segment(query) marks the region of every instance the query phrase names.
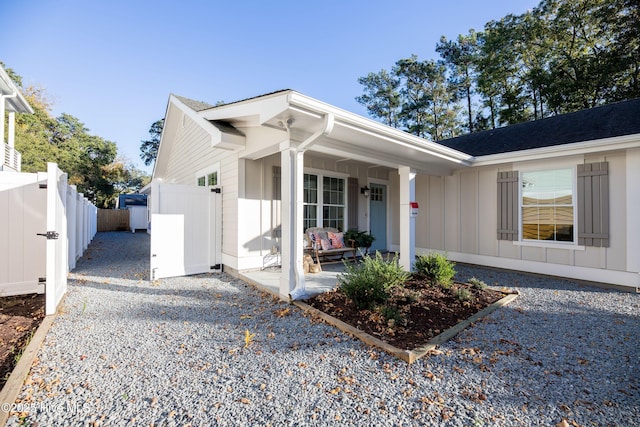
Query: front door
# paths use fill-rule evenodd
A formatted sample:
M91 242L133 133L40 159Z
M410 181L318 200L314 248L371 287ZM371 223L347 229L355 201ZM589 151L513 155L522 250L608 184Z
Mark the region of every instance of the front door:
M371 184L370 197L370 232L375 239L370 250L387 251L387 242L386 238L387 234L387 199L386 201L387 186L380 184Z

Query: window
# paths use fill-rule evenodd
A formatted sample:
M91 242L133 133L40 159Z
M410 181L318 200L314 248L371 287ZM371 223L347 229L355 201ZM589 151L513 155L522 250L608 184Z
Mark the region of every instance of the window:
M345 180L340 178L311 174L304 174L303 200L304 204L303 213L303 225L305 229L318 226L331 227L344 230L345 226ZM319 186L320 181L322 187L320 190Z
M574 212L573 169L558 169L544 171L522 172L521 210L522 240L530 240L566 242L574 242Z
M200 186L214 186L218 185L218 177L217 172L218 171L207 174L206 176L202 176L197 178L197 185Z
M345 198L344 183L344 179L328 177L323 177L323 227L332 227L340 230L344 230L344 202Z
M316 227L318 222L318 178L316 175L304 174L303 199L304 206L303 209L303 225L305 230L312 227Z

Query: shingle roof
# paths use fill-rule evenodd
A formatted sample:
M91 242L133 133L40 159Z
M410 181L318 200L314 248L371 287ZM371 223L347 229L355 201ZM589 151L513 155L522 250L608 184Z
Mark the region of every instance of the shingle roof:
M214 106L205 102L195 100L177 95L173 95L180 100L183 103L193 110L197 112L211 108L215 107Z
M440 144L474 156L489 155L594 140L640 133L640 98L576 112L466 135L437 142Z

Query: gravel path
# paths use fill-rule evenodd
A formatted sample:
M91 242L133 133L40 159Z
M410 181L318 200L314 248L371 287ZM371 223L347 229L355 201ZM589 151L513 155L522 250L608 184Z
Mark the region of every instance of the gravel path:
M640 295L605 291L562 280L458 266L460 278L478 277L493 285L516 287L522 294L516 301L480 322L440 348L441 353L408 365L350 338L330 326L314 322L295 307L280 302L227 275L204 275L148 282L148 236L122 233L99 233L74 272L61 315L55 320L17 402L29 413L11 417L7 425L153 425L157 426L212 425L372 425L517 426L540 425L605 425L632 426L640 421ZM255 335L245 347L245 331Z

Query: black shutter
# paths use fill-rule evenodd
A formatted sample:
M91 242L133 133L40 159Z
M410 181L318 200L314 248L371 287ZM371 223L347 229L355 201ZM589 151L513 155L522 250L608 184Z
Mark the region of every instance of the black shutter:
M518 193L518 171L510 171L508 172L498 172L497 183L497 239L501 240L518 241Z
M609 196L608 173L608 162L580 164L577 168L578 243L585 246L609 247Z

